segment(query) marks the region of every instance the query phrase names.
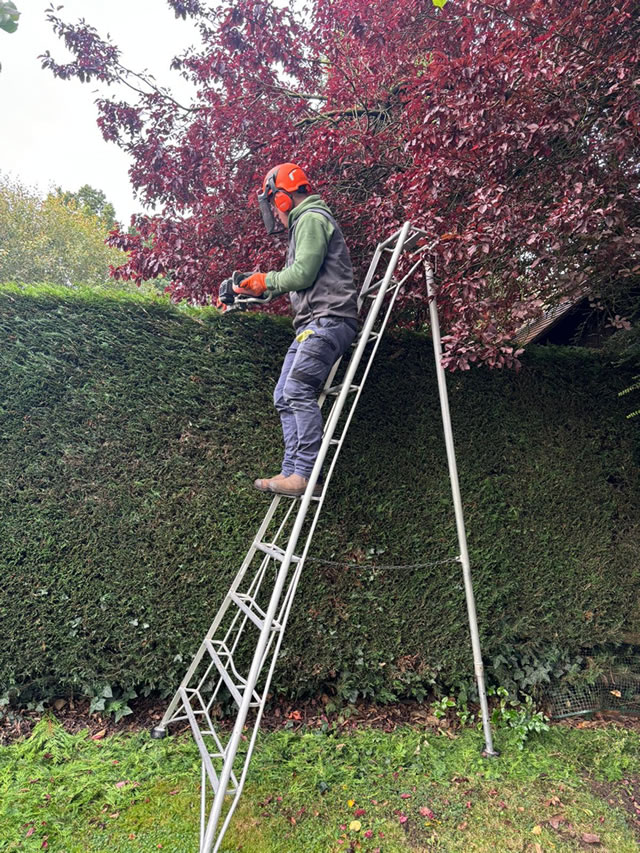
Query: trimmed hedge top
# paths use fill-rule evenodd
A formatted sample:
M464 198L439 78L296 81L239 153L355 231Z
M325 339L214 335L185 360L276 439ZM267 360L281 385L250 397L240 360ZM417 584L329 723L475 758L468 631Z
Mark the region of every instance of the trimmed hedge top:
M87 290L8 286L0 288L0 442L0 560L3 581L0 593L0 691L25 701L75 693L90 695L132 690L173 692L210 623L265 511L267 498L252 488L253 477L278 471L282 438L270 398L291 333L289 323L262 315L179 310L160 300L117 292L113 297ZM532 346L519 373L476 371L447 378L484 655L493 677L526 685L567 667L582 646L614 642L640 632L640 497L632 444L634 433L615 394L628 377L611 370L594 351ZM438 562L458 553L430 341L414 333L394 332L384 339L340 460L312 552L316 558L359 565L347 568L307 563L276 672L273 690L298 695L334 688L343 698L421 696L433 683L446 688L471 683L473 671L459 564ZM433 567L418 570L384 569L378 565L431 562Z

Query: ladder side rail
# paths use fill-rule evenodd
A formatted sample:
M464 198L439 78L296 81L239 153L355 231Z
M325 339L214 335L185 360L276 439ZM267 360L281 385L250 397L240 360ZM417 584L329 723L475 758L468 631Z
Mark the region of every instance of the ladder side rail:
M338 418L347 398L352 381L368 341L369 336L405 242L411 223L406 221L402 228L379 290L367 315L358 346L352 356L343 381L343 386L334 405L335 414L327 421L324 437L297 514L282 564L278 573L264 625L257 644L241 706L227 748L232 757L236 754L249 707L251 697L250 686L256 683L270 634L270 625L275 616L291 561L313 494ZM213 844L215 829L220 818L231 767L231 760L222 771L205 835L203 853L209 853ZM244 772L224 823L225 831L240 794L246 773ZM217 850L224 834L218 834ZM278 647L284 632L280 631ZM271 672L275 665L275 655L271 667ZM258 731L254 728L253 742Z
M357 312L360 313L364 300L363 291L370 286L378 266L383 253L383 248L381 244L378 244L375 251L363 283L358 294L357 301Z
M254 576L246 592L241 594L255 599L263 582L270 564L273 560L269 555L265 555L262 561L259 569ZM293 502L291 502L272 540L269 544L275 545L278 539L283 532L290 517L294 506ZM239 608L223 640L226 643L237 619L242 612ZM241 635L243 628L241 628L236 637L230 650L233 656ZM277 505L281 498L281 495L275 495L271 506ZM230 590L229 595L237 595L237 589L235 590ZM254 548L257 552L257 547L258 537L254 541ZM249 617L245 616L243 627Z
M335 450L326 478L327 484L330 480L351 421L363 389L392 310L401 285L422 263L422 259L418 259L399 284L394 286L392 295L380 326L380 333L370 354L362 377L359 381L359 388L352 399L350 411L342 428L341 436ZM305 546L300 556L299 562L285 597L285 601L278 618L283 634L286 627L289 613L297 585L297 581L304 565L326 495L326 488L323 492L319 500L310 529L307 535Z
M282 599L277 616L281 634L283 634L297 586L297 579L301 573L303 563L310 546L326 493L326 487L329 482L337 460L337 451L331 463L325 482L322 494L315 509L311 528L306 538L306 543L299 562L299 571L296 571ZM368 356L367 370L358 384L363 385L380 342L380 338L385 328L399 288L404 281L414 272L420 262L417 262L402 280L394 285L391 303L387 308L386 315L377 334L375 346ZM350 405L352 414L356 406L362 391L361 387L357 394L351 398ZM263 662L268 658L271 645L274 639L273 634L269 639L263 657ZM332 406L325 427L325 433L336 407L337 397ZM341 433L340 448L348 428L348 422ZM264 691L267 695L271 679L270 673ZM327 379L325 386L330 388L332 378L331 374ZM275 657L277 657L281 641L280 639L274 652ZM340 362L340 358L335 364L334 375ZM293 500L290 507L294 506ZM284 617L285 623L281 622Z
M180 716L174 718L174 714L178 707L181 699L179 690L188 686L206 652L205 640L212 639L224 616L231 602L230 594L236 591L252 561L257 549L252 545L234 579L231 586L219 608L215 618L191 663L161 721L154 729L154 733L158 734L165 731L168 724L173 721L184 718ZM279 502L279 496L276 496L268 509L260 526L257 536L261 539L270 524Z
M360 290L358 298L358 304L357 308L359 314L362 304L362 299L360 295L364 289L368 287L370 282L374 275L383 251L381 244L378 244L371 261L363 284ZM342 355L334 364L325 382L318 400L319 408L322 408L327 396L326 390L331 387L333 380L344 357Z
M202 760L201 765L201 780L200 813L200 849L202 849L204 839L206 822L207 788L207 782L204 763Z
M221 641L214 641L212 637L203 641L206 650L210 652L209 643L220 643L226 647L228 652L226 665L220 656L220 660L227 674L231 670L236 676L240 677L233 665L233 655L249 618L239 607L235 613L225 635ZM219 672L216 686L208 700L204 701L201 692L212 671L216 666L214 661L208 666L197 685L196 690L204 708L204 712L211 729L213 729L213 725L210 720L209 715L211 709L223 684L227 685L226 676ZM261 562L260 568L254 578L260 577L260 584L266 573L270 559L266 555ZM235 637L231 646L227 645L235 629ZM236 625L242 616L242 621L239 627ZM228 592L229 598L232 592Z
M285 594L278 617L281 628L264 688L264 695L267 694L288 620L298 584L319 518L326 493L324 489L314 513L313 519L306 537L305 545L291 580ZM392 294L379 329L380 333L368 358L364 373L359 382L359 389L352 400L350 410L342 431L340 442L332 459L326 480L327 484L337 463L337 458L364 386L367 377L372 365L384 331L388 322L395 301L401 286L423 262L421 257L412 266L400 282L394 285ZM254 734L250 743L246 759L246 767L239 781L240 790L242 788L257 735L263 710L263 705L259 710L254 726ZM220 834L225 834L223 829ZM228 821L232 816L228 815Z
M394 285L392 296L387 307L385 316L379 328L378 335L374 340L374 345L371 351L367 365L363 374L359 381L359 389L356 391L350 415L344 426L339 440L340 444L336 447L335 460L341 447L341 443L346 434L349 425L354 411L361 394L380 343L399 290L402 285L415 271L422 262L421 259L414 263L408 272L402 279ZM343 383L346 386L346 377ZM330 470L333 470L333 462ZM367 340L367 345L371 341Z
M204 766L211 785L214 790L219 787L219 780L214 767L202 734L199 727L184 688L180 688L181 696L185 706L189 719L194 739L198 747L201 757L203 766Z

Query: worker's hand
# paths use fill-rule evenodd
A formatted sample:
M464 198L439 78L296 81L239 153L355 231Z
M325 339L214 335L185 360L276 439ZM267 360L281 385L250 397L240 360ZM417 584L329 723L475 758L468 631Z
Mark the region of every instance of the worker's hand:
M233 284L233 290L235 293L248 296L259 297L266 291L266 273L255 272L251 274L246 278L240 281L238 285Z
M227 310L228 306L224 303L218 297L215 307L222 313L223 313Z

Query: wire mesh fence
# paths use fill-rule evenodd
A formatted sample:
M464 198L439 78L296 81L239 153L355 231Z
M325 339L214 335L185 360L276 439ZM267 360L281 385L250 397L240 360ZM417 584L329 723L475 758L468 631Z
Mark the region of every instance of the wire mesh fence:
M612 662L607 666L597 666L597 674L592 681L587 679L588 670L584 672L585 680L579 683L564 683L556 685L549 690L546 697L551 717L557 719L590 714L597 712L608 712L615 711L626 714L640 714L640 649L638 652L630 653ZM585 659L589 659L592 650L583 650Z

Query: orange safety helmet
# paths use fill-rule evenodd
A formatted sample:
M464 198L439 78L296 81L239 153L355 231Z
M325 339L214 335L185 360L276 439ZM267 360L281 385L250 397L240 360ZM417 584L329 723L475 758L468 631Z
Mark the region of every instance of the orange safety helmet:
M299 191L304 187L309 188L309 181L305 173L298 165L291 163L285 163L272 168L264 179L262 191L258 193L258 199L263 220L268 233L273 234L283 230L283 225L274 217L271 204L284 213L288 213L293 208L294 204L292 193Z

